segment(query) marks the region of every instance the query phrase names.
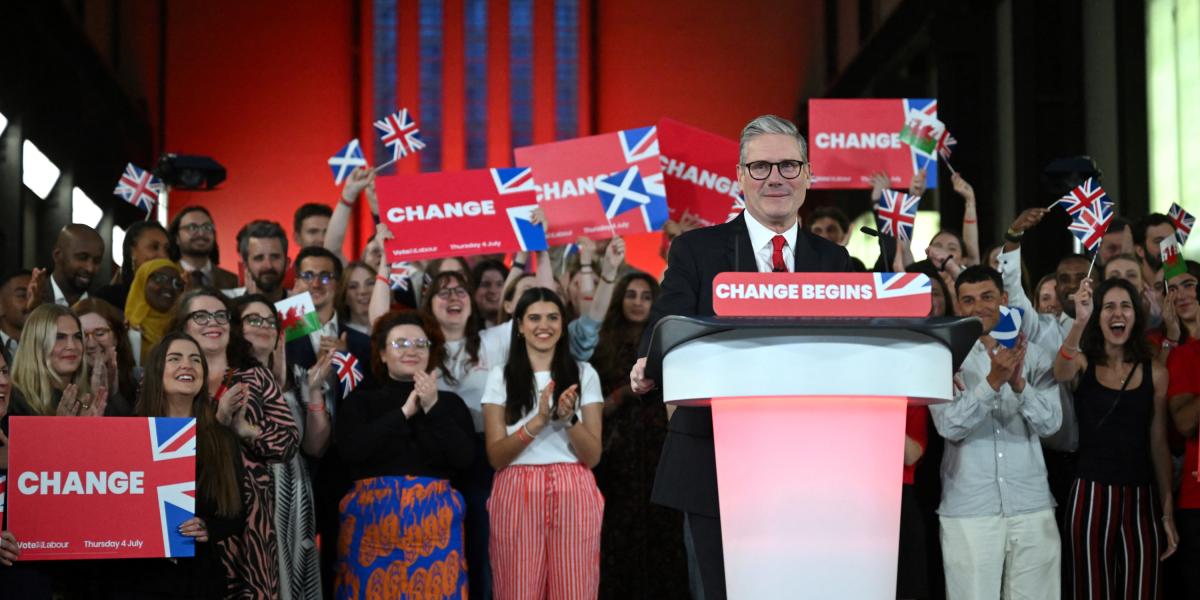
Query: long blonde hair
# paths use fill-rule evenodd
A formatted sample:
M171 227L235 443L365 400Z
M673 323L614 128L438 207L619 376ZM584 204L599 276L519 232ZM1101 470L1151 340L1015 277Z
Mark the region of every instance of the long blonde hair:
M69 317L75 321L82 336L82 326L77 316L68 308L53 303L44 303L30 313L23 328L19 346L13 360L11 380L14 386L19 390L31 409L38 415L54 415L58 407L53 393L71 383L76 384L80 396L91 392L87 361L83 359L82 343L80 351L80 366L71 380L65 380L51 369L50 360L58 331L57 320L62 317Z

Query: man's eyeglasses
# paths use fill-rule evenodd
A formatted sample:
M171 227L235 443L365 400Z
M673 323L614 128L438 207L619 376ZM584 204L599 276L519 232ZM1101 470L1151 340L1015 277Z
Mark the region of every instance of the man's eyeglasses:
M426 338L418 338L414 339L406 338L396 338L388 342L389 346L395 350L410 349L415 348L419 350L428 350L431 346L431 341Z
M1197 279L1185 279L1176 284L1172 284L1168 286L1168 291L1186 290L1194 293L1197 287Z
M741 166L746 169L752 179L759 180L764 180L768 178L773 168L777 167L781 177L788 179L794 179L799 176L806 161L794 160L785 160L780 162L760 161L755 161L747 163L743 163Z
M180 229L188 232L189 234L194 235L201 232L211 233L215 231L214 223L208 222L206 223L181 225Z
M183 290L185 284L180 277L165 273L154 273L149 278L150 281L160 286L171 287L178 291Z
M90 339L94 338L97 342L102 342L108 339L112 331L110 328L104 327L84 331L83 334L85 339Z
M257 328L272 329L277 328L277 319L274 317L265 317L258 315L251 314L243 317L243 323L249 326Z
M465 298L470 294L464 287L453 287L451 288L441 288L436 294L437 297L444 300L449 300L452 296L459 299Z
M205 326L211 323L219 325L225 325L229 323L230 315L228 311L222 310L212 312L200 310L190 313L188 317L192 322L199 326Z
M298 278L310 284L316 281L323 285L327 285L335 278L334 274L326 271L315 273L311 271L307 271L297 274Z

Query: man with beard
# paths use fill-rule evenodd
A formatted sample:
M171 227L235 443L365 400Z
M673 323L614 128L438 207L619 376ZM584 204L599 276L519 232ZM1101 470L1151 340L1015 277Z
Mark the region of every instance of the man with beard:
M32 273L26 269L9 274L0 284L0 350L8 364L12 363L25 321L29 314L28 289Z
M169 258L176 261L187 275L190 287L208 286L220 289L236 288L239 280L235 274L219 267L219 249L216 242L215 226L209 212L201 206L191 206L182 210L172 221L168 229L170 244Z
M1139 220L1133 228L1134 251L1141 260L1144 281L1154 281L1155 274L1162 266L1160 255L1160 245L1162 240L1175 235L1176 231L1173 223L1168 216L1157 213L1151 213Z
M261 294L272 302L277 302L288 295L283 283L288 261L288 241L285 233L279 223L263 220L256 220L245 225L237 234L238 251L245 269L246 285L242 288L227 290L226 294L232 297L256 293Z
M83 224L69 224L60 231L52 253L53 271L49 278L49 287L44 284L45 278L43 272L35 270L32 281L35 291L31 300L30 310L42 302L51 302L68 307L80 300L88 297L88 291L103 259L105 243L97 231Z

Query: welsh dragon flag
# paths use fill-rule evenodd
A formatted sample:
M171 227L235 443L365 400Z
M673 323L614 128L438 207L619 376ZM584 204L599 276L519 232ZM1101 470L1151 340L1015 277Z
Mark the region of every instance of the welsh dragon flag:
M904 99L905 117L904 125L899 134L900 141L907 144L920 154L928 158L934 158L934 152L940 149L946 130L945 124L937 118L937 100Z
M1169 236L1160 242L1160 256L1162 260L1164 276L1165 281L1169 281L1176 276L1187 273L1187 269L1183 260L1180 247L1175 236Z
M320 319L309 292L305 292L298 295L288 297L274 304L288 343L303 337L321 328Z

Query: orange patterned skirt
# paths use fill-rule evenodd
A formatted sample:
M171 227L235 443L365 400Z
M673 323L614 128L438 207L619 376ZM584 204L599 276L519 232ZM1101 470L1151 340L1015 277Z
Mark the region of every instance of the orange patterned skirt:
M359 480L341 501L336 576L336 595L337 599L467 598L467 567L463 549L463 498L446 480L421 477L389 477Z

